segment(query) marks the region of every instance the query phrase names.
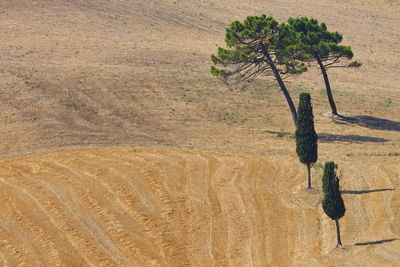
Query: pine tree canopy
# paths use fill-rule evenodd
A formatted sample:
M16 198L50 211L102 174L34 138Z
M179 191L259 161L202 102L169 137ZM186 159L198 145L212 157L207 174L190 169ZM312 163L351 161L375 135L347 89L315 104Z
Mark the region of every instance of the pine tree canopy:
M311 98L310 94L306 93L300 93L300 100L297 111L298 118L297 119L297 128L295 133L296 141L296 151L300 161L304 164L312 164L316 162L318 158L318 154L317 149L318 149L317 140L317 135L315 131L314 124L312 107L311 102Z
M226 81L229 78L241 81L251 81L258 76L263 75L271 75L271 64L279 66L278 71L282 74L290 73L295 74L306 71L305 64L293 58L301 58L299 47L297 43L298 35L292 28L285 24L280 24L274 19L265 15L259 16L249 16L242 22L236 21L232 22L226 30L225 41L228 49L219 47L216 55L210 55L214 65L221 65L223 68L211 67L211 73L222 78ZM272 62L268 59L270 55Z
M327 30L327 26L323 23L319 24L316 19L310 19L306 17L302 17L300 18L289 18L288 21L289 26L300 35L299 41L304 53L302 53L303 59L309 61L318 58L322 61L333 61L330 63L338 63L340 58L352 59L353 53L350 46L338 45L342 40L342 35L337 32L331 32ZM327 64L326 67L331 65Z
M346 210L344 204L343 200L341 196L339 181L338 177L336 175L335 171L337 167L333 162L326 162L325 166L323 178L323 185L324 197L322 201L322 205L325 213L333 220L339 219L344 216Z

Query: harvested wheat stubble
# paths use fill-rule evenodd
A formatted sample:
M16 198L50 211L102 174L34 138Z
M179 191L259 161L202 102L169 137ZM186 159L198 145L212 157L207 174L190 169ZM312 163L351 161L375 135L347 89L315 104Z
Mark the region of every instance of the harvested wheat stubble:
M28 266L32 264L57 266L74 265L116 266L121 265L154 266L272 266L280 265L331 266L342 263L346 266L386 266L400 261L398 238L400 234L400 229L395 222L400 218L394 209L399 202L398 186L400 170L395 163L382 164L378 169L373 160L348 162L344 176L343 195L348 210L342 221L344 250L335 250L335 237L334 226L324 214L320 206L320 181L315 181L316 192L310 193L304 190L305 174L301 165L293 166L279 157L263 157L168 149L111 149L72 150L47 153L1 160L0 177L1 190L0 198L4 206L0 213L1 258L4 264ZM366 172L362 177L350 178L363 168Z

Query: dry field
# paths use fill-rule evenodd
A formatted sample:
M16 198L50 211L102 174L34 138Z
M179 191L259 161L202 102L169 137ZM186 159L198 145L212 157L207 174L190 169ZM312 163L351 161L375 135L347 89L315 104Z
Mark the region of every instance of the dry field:
M398 207L400 203L399 182L400 169L396 160L386 160L383 164L381 158L361 158L342 162L344 199L347 207L347 214L341 221L344 250L336 249L334 222L324 215L320 204L321 194L319 189L309 193L304 190L306 179L303 165L293 164L295 157L264 157L166 149L126 149L98 149L55 152L2 160L0 171L0 198L2 205L0 213L0 263L6 266L64 266L133 266L394 266L400 262L400 232ZM318 167L313 172L314 176L321 176L322 169ZM320 179L314 179L314 188L320 188Z
M251 1L115 0L20 0L16 1L0 0L0 165L0 265L11 266L111 266L400 266L400 192L400 94L400 2L396 0L365 0L332 1L312 0ZM264 13L283 21L292 16L310 16L326 22L329 28L344 33L344 44L352 46L355 58L364 64L358 69L334 69L329 72L339 112L353 119L348 121L331 118L321 75L314 69L301 76L290 78L288 86L295 103L300 92L310 92L313 99L316 129L319 134L320 161L312 168L314 192L304 192L306 169L296 159L291 118L281 93L271 81L258 80L245 90L231 90L209 74L210 54L223 44L225 27L232 21ZM323 162L333 160L339 164L347 213L341 221L344 250L335 249L335 224L324 215L320 205L320 180Z

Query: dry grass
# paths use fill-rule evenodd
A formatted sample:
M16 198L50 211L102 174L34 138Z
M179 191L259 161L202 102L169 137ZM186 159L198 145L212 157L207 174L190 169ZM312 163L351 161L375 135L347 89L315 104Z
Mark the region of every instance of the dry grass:
M347 116L347 120L334 119L327 115L329 110L322 78L315 69L301 76L290 79L289 89L296 103L299 92L306 91L312 94L317 131L320 135L320 162L335 160L344 171L345 190L367 190L397 188L399 179L398 159L400 147L400 98L399 23L400 5L398 1L309 1L210 1L135 1L90 1L76 0L10 1L0 0L0 138L0 154L5 157L67 148L67 152L4 160L2 164L2 198L7 207L0 225L2 263L30 262L83 264L90 263L142 264L144 259L152 259L155 263L201 265L201 261L229 266L275 264L281 259L301 265L336 265L345 257L347 266L388 265L399 262L398 241L356 246L352 244L399 238L400 232L395 223L399 199L397 190L345 195L348 213L343 221L345 251L332 251L333 228L317 206L319 194L309 196L301 191L303 166L297 163L292 136L294 129L288 109L280 92L270 81L258 80L244 91L230 89L209 75L210 55L223 43L225 26L233 20L242 20L246 15L267 13L282 21L291 16L311 16L327 23L328 27L344 34L344 43L353 47L355 58L363 63L362 68L351 70L333 69L330 75L339 112ZM205 205L205 209L198 215L208 219L196 228L184 228L166 237L171 248L165 247L160 233L149 237L139 218L124 216L130 206L121 202L109 203L100 197L109 189L83 179L85 169L89 168L87 176L99 171L102 180L112 168L123 168L126 176L131 170L118 162L102 169L95 164L108 160L107 151L73 152L74 147L119 147L146 146L154 149L137 155L132 150L112 150L117 156L153 162L139 167L152 173L152 164L163 164L173 170L175 156L199 169L191 182L196 183L206 176L211 185L204 193L201 184L189 185L182 194L186 196L199 192L197 197L175 207L180 213L172 216L168 225L177 231L179 217L184 224L196 223L195 211ZM138 179L128 185L126 194L148 203L141 207L145 215L153 214L156 232L163 230L158 212L150 203L161 205L153 194L148 184L134 192ZM190 179L182 166L167 175L167 180L174 184ZM179 198L179 188L171 187L155 174L153 178L170 198ZM231 234L217 232L237 219L244 228L231 228ZM99 154L101 158L79 162L81 152L83 157ZM55 163L76 164L75 173ZM207 244L210 232L216 234L215 245ZM231 207L239 206L243 209L227 217ZM271 206L280 217L272 219L268 210ZM204 152L178 152L176 148L193 149ZM82 212L96 203L100 205L88 214ZM240 179L229 174L235 170L244 174ZM223 215L215 214L214 204L223 209ZM134 231L143 237L143 243L130 234ZM81 257L70 259L82 246ZM33 238L25 246L20 243L25 237ZM48 213L38 210L53 203ZM138 243L137 255L128 248ZM115 201L120 197L109 192L107 196ZM17 231L9 228L13 222L20 225ZM219 180L227 183L225 190L218 186ZM73 180L51 177L57 173ZM36 240L44 240L40 247L33 246ZM230 156L217 156L213 153L222 151ZM214 168L203 165L209 161L215 162ZM76 218L70 215L75 208L79 211ZM263 184L246 183L253 178ZM50 200L40 198L41 189ZM85 197L85 187L94 194ZM291 204L294 195L302 201ZM273 179L273 184L264 184L263 180ZM125 178L112 174L117 181ZM38 170L37 179L30 175ZM321 175L317 166L314 174ZM308 208L299 210L302 203ZM210 174L219 169L217 176ZM293 224L294 218L302 218ZM186 250L178 250L188 244Z
M198 1L194 3L179 1L104 1L59 1L2 1L1 32L1 75L0 86L2 102L0 114L2 143L1 150L4 155L72 146L149 145L168 145L210 149L264 153L271 149L265 130L293 132L293 126L283 97L271 81L259 81L246 91L232 91L209 74L210 54L216 51L216 45L223 45L224 28L230 21L261 12L273 15L282 21L290 16L311 16L325 21L331 30L338 30L344 34L344 43L352 45L357 59L364 63L362 68L355 70L332 70L330 74L339 111L349 115L367 115L396 121L400 103L398 77L399 63L397 55L399 35L397 31L399 4L389 1L381 3L358 1L325 4L322 0L309 5L307 1L273 1L266 5L262 0L246 4L236 1ZM330 119L323 116L329 110L323 90L322 77L314 70L302 76L291 78L289 87L295 102L300 91L312 92L319 132L368 135L383 137L381 132L370 132L363 128L333 125Z

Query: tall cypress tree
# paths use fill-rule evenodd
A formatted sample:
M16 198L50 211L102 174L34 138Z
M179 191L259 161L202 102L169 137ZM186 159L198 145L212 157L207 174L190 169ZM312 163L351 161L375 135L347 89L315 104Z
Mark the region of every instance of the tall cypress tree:
M344 203L341 194L340 190L339 179L336 174L334 170L338 167L332 162L326 162L324 171L323 180L323 185L324 197L322 201L322 205L325 213L333 220L335 220L337 235L337 247L342 247L340 235L339 219L344 216L346 211Z
M310 169L312 165L316 162L318 158L317 148L317 135L314 128L314 124L310 93L300 93L300 99L299 104L297 112L298 113L297 128L295 133L296 141L296 151L299 158L300 162L307 166L308 176L308 184L307 189L311 189L311 178Z

